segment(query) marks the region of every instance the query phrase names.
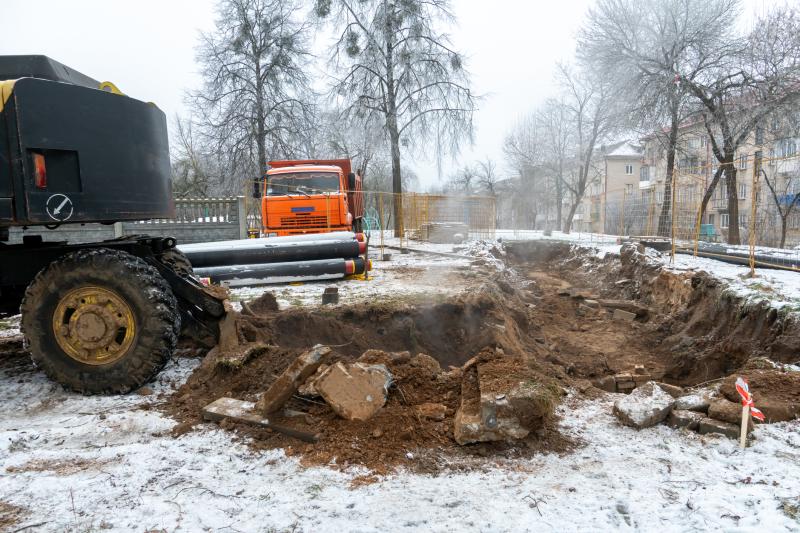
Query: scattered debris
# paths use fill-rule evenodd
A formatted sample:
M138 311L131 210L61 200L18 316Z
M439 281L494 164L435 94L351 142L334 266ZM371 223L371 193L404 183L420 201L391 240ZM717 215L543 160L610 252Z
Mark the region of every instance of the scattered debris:
M614 403L613 412L623 424L639 429L655 426L665 420L675 403L675 399L654 382L649 382L637 388L628 395Z
M361 363L347 364L337 362L331 366L315 380L314 387L336 413L343 418L350 420L358 420L363 421L370 418L385 405L389 387L392 381L391 375L384 365L365 365Z
M679 428L684 428L695 431L698 430L700 421L704 419L705 417L703 413L687 410L672 409L667 418L667 424L672 427Z
M310 350L298 356L280 376L275 380L256 405L257 410L264 415L275 412L281 408L286 402L309 377L313 375L322 363L324 358L332 352L328 346L316 345Z

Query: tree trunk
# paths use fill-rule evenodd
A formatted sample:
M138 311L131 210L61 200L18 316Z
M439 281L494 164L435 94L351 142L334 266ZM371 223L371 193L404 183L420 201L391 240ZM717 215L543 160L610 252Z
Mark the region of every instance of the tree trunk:
M788 218L788 212L786 216L781 216L781 234L779 248L783 249L785 246Z
M571 205L567 217L564 221L563 226L563 233L569 234L571 231L572 224L575 213L579 205L581 200L581 196L576 195L576 199Z
M710 200L717 185L722 174L724 167L720 166L715 173L710 184L708 188L705 192L702 200L701 205L699 217L701 221L707 209L707 205Z
M386 109L386 126L388 130L390 141L392 165L392 189L393 193L394 237L401 237L403 228L402 197L402 183L400 147L400 140L395 89L394 68L394 29L392 21L395 17L393 12L387 16L387 21L384 27L384 36L386 44L386 93L385 97ZM385 10L389 8L384 1Z
M403 219L402 208L402 180L400 154L400 140L395 118L389 121L389 133L391 148L392 170L393 213L394 215L394 233L395 237L400 237L403 229L401 223Z
M738 217L739 213L738 209L737 172L734 162L733 152L728 152L725 158L729 163L726 167L726 184L728 195L728 203L729 225L728 238L727 243L733 245L740 245L739 221Z
M677 143L679 123L678 124L677 108L673 107L671 119L670 131L668 140L667 155L667 162L663 201L661 211L659 217L657 235L664 237L670 236L671 222L670 212L675 208L672 205L672 186L675 164L675 156Z

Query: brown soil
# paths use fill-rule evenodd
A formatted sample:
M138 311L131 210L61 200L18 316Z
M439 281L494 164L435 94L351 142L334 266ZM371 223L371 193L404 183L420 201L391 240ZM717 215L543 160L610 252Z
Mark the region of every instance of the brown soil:
M401 465L424 473L469 464L471 455L490 456L496 460L527 455L542 450L561 452L573 444L557 433L553 419L543 420L541 429L522 442L459 446L453 440L453 418L461 399L462 366L478 354L504 353L507 358L487 367L500 384L511 375L535 375L539 381L575 387L588 395L597 393L585 380L633 370L634 364L644 364L652 375L664 374L665 360L650 348L653 339L645 324L612 321L608 310L587 308L580 299L557 294L566 282L542 270L533 270L524 277L498 278L443 303L411 306L392 302L347 307L270 311L238 321L239 341L268 343L269 349L235 369L208 358L164 408L181 422L175 433L180 434L200 422L201 408L223 395L254 402L298 354L316 344L330 345L334 350L330 360L380 362L386 364L395 381L385 407L365 423L339 419L321 399L293 398L287 407L301 415L273 421L322 434L317 444L306 444L273 432L241 424L222 424L244 436L253 437L251 444L257 448L285 448L289 454L300 454L306 464L365 465L380 474ZM417 406L426 403L443 404L447 410L443 421L421 417ZM383 352L408 352L394 358ZM471 466L485 466L485 460ZM429 356L409 356L420 352Z
M27 514L25 509L4 502L0 499L0 531L14 531L13 527L18 525L25 516Z

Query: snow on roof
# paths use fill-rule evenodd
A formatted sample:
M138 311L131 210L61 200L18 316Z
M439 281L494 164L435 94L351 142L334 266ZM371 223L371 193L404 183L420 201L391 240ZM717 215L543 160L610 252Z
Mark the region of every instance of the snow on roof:
M607 154L607 157L631 157L636 158L641 157L642 153L642 147L639 145L634 145L629 142L625 141L618 146Z

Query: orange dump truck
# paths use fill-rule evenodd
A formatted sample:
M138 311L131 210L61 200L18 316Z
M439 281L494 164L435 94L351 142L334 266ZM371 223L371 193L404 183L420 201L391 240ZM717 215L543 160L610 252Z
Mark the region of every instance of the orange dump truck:
M271 161L263 184L262 211L263 232L265 236L282 236L311 233L324 233L336 231L362 231L364 204L361 177L352 172L350 160L345 159L331 160L299 160Z

